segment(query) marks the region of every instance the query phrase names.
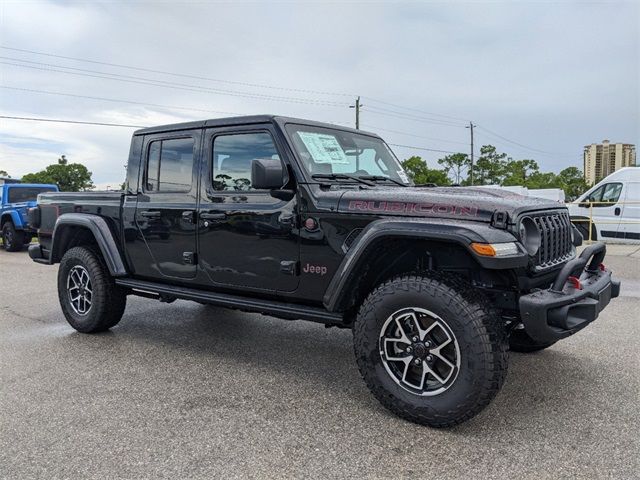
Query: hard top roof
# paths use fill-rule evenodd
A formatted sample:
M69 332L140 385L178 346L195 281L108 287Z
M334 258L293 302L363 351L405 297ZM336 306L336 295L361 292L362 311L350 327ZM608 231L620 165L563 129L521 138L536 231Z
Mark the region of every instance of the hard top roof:
M296 123L313 126L343 130L361 134L378 136L372 133L367 132L329 123L318 122L309 120L275 115L264 114L258 115L230 117L172 124L150 127L135 131L133 135L141 135L201 128L208 127L238 126L265 123L274 123L278 124L282 127L288 123Z

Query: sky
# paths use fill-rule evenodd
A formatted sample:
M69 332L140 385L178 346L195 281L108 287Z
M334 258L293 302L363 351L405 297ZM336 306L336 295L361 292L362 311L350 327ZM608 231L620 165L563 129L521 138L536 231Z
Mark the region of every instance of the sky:
M92 1L0 0L0 115L146 126L243 114L273 113L354 126L354 98L361 95L361 128L381 134L401 159L420 154L433 169L447 152L470 152L468 121L474 122L476 155L481 145L491 144L515 159L534 158L544 171L558 171L569 166L582 167L582 146L604 140L638 144L640 133L640 2L496 1L487 2L243 1ZM0 168L14 177L43 169L62 155L88 167L98 188L117 188L123 180L132 127L101 126L0 119Z

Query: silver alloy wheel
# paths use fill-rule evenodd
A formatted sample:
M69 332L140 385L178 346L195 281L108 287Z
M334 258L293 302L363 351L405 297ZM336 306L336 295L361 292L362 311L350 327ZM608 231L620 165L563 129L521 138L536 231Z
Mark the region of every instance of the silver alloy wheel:
M92 285L88 271L82 266L76 265L69 271L67 279L67 290L70 304L75 313L83 316L87 314L91 308L92 302Z
M456 337L441 317L425 309L413 307L394 312L386 321L382 327L379 339L379 350L384 367L393 380L402 388L416 395L427 396L437 395L448 389L455 381L460 369L460 350Z

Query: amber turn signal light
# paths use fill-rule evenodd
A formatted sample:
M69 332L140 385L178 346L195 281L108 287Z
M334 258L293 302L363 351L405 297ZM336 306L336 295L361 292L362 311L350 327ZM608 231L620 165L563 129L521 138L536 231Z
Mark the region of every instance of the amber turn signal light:
M473 243L472 242L471 247L477 254L485 256L496 256L496 250L491 244Z

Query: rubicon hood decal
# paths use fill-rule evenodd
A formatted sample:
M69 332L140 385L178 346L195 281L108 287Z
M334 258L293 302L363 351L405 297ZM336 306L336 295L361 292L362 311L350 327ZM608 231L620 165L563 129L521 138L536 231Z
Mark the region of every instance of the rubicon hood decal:
M474 206L428 203L395 202L379 201L351 200L348 206L348 211L360 211L370 213L387 212L399 214L425 214L448 215L461 215L474 217L478 215L478 208Z
M466 187L432 187L430 188L401 188L375 189L345 192L340 199L338 209L341 212L381 215L453 218L484 221L489 222L496 211L508 212L511 216L524 209L528 210L548 208L559 208L564 206L548 200L519 195L512 192L494 189Z

